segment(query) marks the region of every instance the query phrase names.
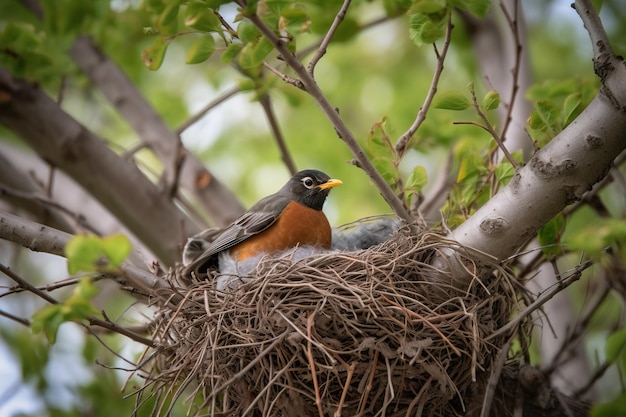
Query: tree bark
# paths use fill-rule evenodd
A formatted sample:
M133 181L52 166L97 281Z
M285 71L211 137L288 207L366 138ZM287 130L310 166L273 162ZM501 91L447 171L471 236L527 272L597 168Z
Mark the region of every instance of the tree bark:
M180 257L180 245L186 237L199 231L186 218L166 195L159 190L135 165L123 159L111 151L104 142L66 113L40 89L25 81L13 78L6 70L0 69L0 92L4 98L0 106L0 122L18 134L48 163L63 170L91 193L134 234L148 246L165 265L173 265Z

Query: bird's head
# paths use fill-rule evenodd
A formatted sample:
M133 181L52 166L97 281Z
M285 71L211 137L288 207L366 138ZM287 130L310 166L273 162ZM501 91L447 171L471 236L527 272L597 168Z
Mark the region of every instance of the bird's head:
M281 191L287 193L291 199L296 201L306 206L317 210L321 210L327 196L332 188L342 184L341 180L331 178L326 174L318 170L307 169L296 173L287 183Z

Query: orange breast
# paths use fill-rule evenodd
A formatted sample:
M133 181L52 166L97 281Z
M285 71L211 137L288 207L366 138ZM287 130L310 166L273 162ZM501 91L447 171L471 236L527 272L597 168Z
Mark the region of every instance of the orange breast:
M292 201L288 205L275 223L263 232L249 238L231 249L231 254L240 261L261 252L268 253L282 251L297 246L314 246L329 249L331 245L331 231L329 223L323 212L312 209Z

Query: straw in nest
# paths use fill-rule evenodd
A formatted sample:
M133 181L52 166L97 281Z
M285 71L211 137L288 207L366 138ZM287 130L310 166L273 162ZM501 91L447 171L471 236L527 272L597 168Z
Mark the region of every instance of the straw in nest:
M439 235L419 232L413 225L403 226L388 242L363 250L328 253L294 261L288 257L276 258L264 257L253 272L253 279L229 292L216 291L215 284L216 271L209 271L209 280L193 283L187 288L172 286L170 299L177 297L181 300L175 308L165 304L159 311L154 339L159 346L158 361L151 371L149 386L156 394L193 398L188 412L193 415L264 416L449 416L461 414L473 383L490 365L504 340L500 337L485 341L485 337L506 323L516 302L515 292L505 271L500 268L474 280L470 288L458 290L428 263L434 253L453 244ZM168 414L168 403L163 401L155 414Z

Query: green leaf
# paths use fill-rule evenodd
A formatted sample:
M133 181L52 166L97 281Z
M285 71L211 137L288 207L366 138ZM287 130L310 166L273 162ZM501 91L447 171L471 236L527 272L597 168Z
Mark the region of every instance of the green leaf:
M163 38L164 37L158 36L155 40L151 46L144 49L141 58L145 66L150 70L154 71L159 69L162 64L166 51L170 41Z
M497 109L500 103L500 97L498 92L492 90L487 93L483 98L481 105L481 107L485 112Z
M428 179L426 169L422 166L416 166L411 173L405 184L405 196L410 206L411 196L419 194L427 183Z
M63 304L53 304L51 305L46 305L35 313L32 318L31 327L33 333L37 334L43 331L51 345L55 343L59 327L65 321L65 317L63 313Z
M231 43L222 54L221 57L221 61L224 63L228 63L234 59L240 52L243 48L243 45L242 45L238 43Z
M167 36L172 35L176 33L178 28L178 15L180 7L180 1L171 1L168 5L159 16L156 22L156 26L160 35L163 36Z
M435 108L459 111L467 109L471 104L469 99L464 95L458 92L454 91L450 91L437 95L434 101L433 106Z
M280 17L278 24L278 29L281 31L285 31L292 35L296 35L310 31L311 20L306 11L299 8L290 8L285 10L284 10Z
M103 271L117 270L122 263L130 253L132 247L130 242L124 235L118 234L103 238L93 235L83 235L79 234L72 237L65 247L65 251L68 261L68 269L71 274L75 274L80 271L94 272Z
M495 168L494 173L499 184L506 185L509 181L515 174L515 169L508 160L505 159Z
M109 261L110 265L117 268L123 263L130 254L132 250L132 245L129 239L124 235L120 233L102 238L102 248L104 253Z
M540 100L535 103L535 108L539 116L544 122L549 129L556 130L560 130L560 125L558 125L560 109L551 101L545 100Z
M390 129L387 119L385 117L383 120L374 124L371 129L367 141L366 152L374 165L386 182L395 189L399 181L400 176L395 162L397 158L395 149L387 133Z
M581 110L582 96L580 93L572 93L566 97L563 105L562 116L563 126L569 125L568 124L577 117Z
M539 244L542 246L542 252L549 258L563 254L563 249L560 244L562 235L565 227L565 220L562 214L558 214L540 229L537 236Z
M71 238L65 247L65 254L68 260L68 270L70 274L75 274L80 271L96 271L96 265L102 263L104 255L101 245L100 239L94 235L87 235L77 234Z
M215 50L215 42L211 34L207 34L195 40L191 46L187 54L186 61L187 64L194 64L201 63L205 61L212 55Z
M187 8L185 12L185 25L190 28L201 31L210 32L222 32L221 22L217 15L211 10L202 2L192 2Z
M451 5L462 10L466 10L470 12L479 18L484 18L489 12L491 8L491 0L450 0Z
M256 42L245 45L239 56L239 63L242 68L247 69L253 68L261 65L269 53L273 50L273 46L267 38L263 37Z
M616 361L620 355L624 352L624 348L626 347L626 329L620 329L611 334L606 341L606 345L605 349L607 358L606 357L607 361L612 363Z
M246 20L242 20L237 27L237 31L239 39L246 44L256 42L261 36L261 34L255 26L250 22Z
M432 43L443 37L447 22L447 12L442 16L433 16L420 13L411 15L410 20L409 35L411 40L418 46Z
M413 4L410 9L410 14L423 14L428 15L437 14L441 14L445 12L447 5L445 0L416 0Z
M598 404L594 405L590 413L590 417L611 417L622 416L626 415L626 394L621 394L612 401L606 403Z

